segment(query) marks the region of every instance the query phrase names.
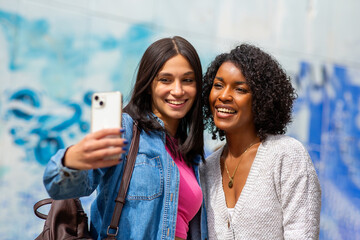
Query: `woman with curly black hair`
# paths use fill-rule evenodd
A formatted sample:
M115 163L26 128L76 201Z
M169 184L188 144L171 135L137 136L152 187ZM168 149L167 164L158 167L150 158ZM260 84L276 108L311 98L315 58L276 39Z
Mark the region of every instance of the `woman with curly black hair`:
M275 59L257 47L247 44L242 44L228 53L218 55L210 65L204 77L204 89L203 93L205 121L214 139L226 140L226 144L207 158L206 163L201 166L201 181L205 188L204 192L207 209L207 215L209 239L318 239L319 235L320 212L321 206L321 190L315 169L307 151L299 141L285 135L287 124L291 121L292 105L297 96L286 73Z

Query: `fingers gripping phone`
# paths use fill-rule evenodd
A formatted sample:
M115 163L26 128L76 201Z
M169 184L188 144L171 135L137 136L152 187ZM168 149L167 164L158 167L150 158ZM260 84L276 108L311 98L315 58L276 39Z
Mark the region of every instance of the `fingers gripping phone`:
M122 110L122 94L118 91L113 92L97 92L92 95L91 112L91 132L95 132L102 129L109 128L121 128ZM121 156L121 154L105 158L106 159L115 159L115 158L119 159ZM116 138L120 137L120 133L119 135L109 136Z

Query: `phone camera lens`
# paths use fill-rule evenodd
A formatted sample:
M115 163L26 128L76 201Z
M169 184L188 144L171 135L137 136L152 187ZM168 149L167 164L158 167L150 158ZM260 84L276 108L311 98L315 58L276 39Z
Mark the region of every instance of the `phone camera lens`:
M101 106L104 104L103 101L100 101L99 104Z
M96 95L94 98L96 101L100 98Z

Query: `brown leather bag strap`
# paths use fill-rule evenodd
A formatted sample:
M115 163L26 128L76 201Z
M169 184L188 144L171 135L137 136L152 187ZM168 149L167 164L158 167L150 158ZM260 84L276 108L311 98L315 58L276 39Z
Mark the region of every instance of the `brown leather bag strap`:
M54 200L50 198L46 198L46 199L41 200L36 203L35 204L33 208L35 215L38 217L46 220L47 219L47 215L45 214L41 214L43 213L38 212L38 208L39 208L47 204L51 204L53 201Z
M119 191L117 197L115 201L115 206L110 225L108 226L107 233L107 239L115 239L118 233L118 227L120 219L122 209L125 202L126 195L132 174L134 168L136 157L138 152L140 133L137 122L134 121L133 128L133 134L131 144L129 151L122 178ZM110 233L111 230L114 233Z

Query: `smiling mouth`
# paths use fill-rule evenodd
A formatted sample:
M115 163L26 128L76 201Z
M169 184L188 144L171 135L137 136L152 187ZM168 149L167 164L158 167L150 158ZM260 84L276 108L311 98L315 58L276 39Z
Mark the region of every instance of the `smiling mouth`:
M166 100L166 102L174 105L181 105L185 103L187 101L185 100Z
M217 110L217 111L221 113L225 113L232 114L236 113L236 111L231 109L220 107L215 109Z

